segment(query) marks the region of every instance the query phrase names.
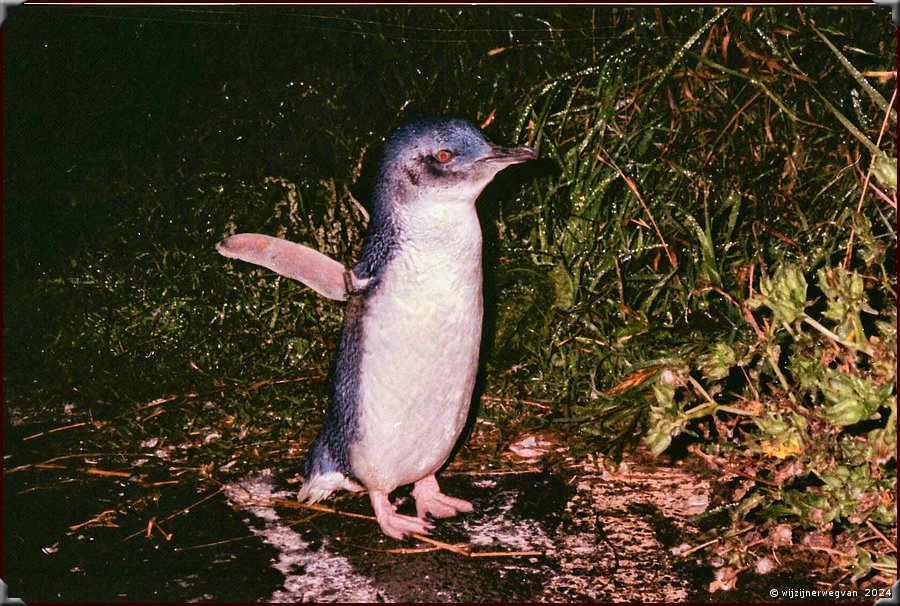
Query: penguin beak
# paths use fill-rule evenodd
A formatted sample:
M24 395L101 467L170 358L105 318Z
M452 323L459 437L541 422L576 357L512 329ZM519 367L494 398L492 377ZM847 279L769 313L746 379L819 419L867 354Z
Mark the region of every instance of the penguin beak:
M490 152L485 156L476 160L479 162L487 162L504 166L521 163L534 159L538 156L535 150L527 146L516 146L510 147L496 146L492 146Z

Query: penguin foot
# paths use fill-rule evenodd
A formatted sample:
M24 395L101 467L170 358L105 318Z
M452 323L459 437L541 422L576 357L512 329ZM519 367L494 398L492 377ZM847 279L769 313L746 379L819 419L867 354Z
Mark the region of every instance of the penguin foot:
M427 514L431 514L435 518L451 517L460 512L470 512L474 509L472 503L464 500L448 496L440 492L440 488L434 474L416 482L412 494L415 499L418 517L424 519Z
M387 493L370 490L369 494L376 518L384 534L395 539L402 540L406 534L429 534L429 530L434 527L425 520L417 517L407 516L396 513L396 507L390 503Z

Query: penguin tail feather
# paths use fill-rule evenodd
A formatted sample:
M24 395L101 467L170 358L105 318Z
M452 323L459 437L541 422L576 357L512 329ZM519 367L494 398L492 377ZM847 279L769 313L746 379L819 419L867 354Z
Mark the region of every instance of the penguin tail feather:
M333 471L320 474L314 474L305 480L297 496L299 502L307 502L314 503L323 500L336 490L342 489L357 492L364 490L363 486L351 480L345 475L337 471Z

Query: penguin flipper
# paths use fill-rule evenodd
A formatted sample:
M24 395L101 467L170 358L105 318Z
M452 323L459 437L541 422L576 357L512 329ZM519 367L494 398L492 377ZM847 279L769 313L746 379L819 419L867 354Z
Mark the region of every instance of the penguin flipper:
M344 265L322 253L306 246L275 237L251 233L240 233L224 239L216 245L217 251L225 257L241 260L265 267L287 277L301 282L327 298L342 301L347 299L348 286L345 280L346 269ZM350 278L352 285L356 288L356 279L351 274Z

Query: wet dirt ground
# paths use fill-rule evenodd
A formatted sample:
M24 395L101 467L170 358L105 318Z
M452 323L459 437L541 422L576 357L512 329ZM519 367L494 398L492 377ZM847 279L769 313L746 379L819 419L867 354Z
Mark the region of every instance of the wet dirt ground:
M255 517L250 524L264 541L277 547L282 557L277 566L286 572L286 586L270 597L275 601L425 601L458 602L489 601L626 601L685 601L692 591L697 571L673 561L667 554L692 532L684 526L687 517L705 509L707 488L672 469L638 469L624 479L604 478L602 472L586 472L571 486L560 476L544 471L514 473L453 475L442 480L446 492L473 500L476 513L436 523L431 538L470 550L472 557L409 540L401 544L383 537L373 521L329 514L289 529L284 521L291 518L271 505L272 497L290 499L291 493L272 493L272 477L266 473L227 488L232 500ZM342 511L370 515L366 498L350 497L341 501ZM414 508L408 493L400 496L400 509L412 513Z
M384 537L375 522L366 496L345 493L324 503L340 514L299 507L295 499L296 486L283 471L260 470L224 485L173 480L173 469L108 472L128 465L124 457L82 455L35 467L27 464L49 459L43 448L4 453L3 577L11 595L29 602L294 602L301 601L378 602L631 602L772 601L768 590L809 587L812 583L798 574L747 575L733 592L707 592L713 571L695 559L674 555L698 533L694 517L710 507L710 482L691 470L657 464L656 459L630 457L613 474L589 461L570 461L554 470L533 459L512 470L448 471L440 480L446 493L473 501L475 512L436 522L431 544L411 538L401 542ZM408 488L393 495L402 512L415 512ZM22 434L18 427L6 442Z

